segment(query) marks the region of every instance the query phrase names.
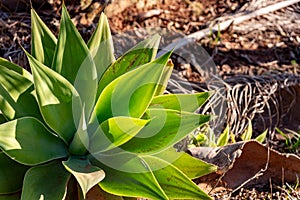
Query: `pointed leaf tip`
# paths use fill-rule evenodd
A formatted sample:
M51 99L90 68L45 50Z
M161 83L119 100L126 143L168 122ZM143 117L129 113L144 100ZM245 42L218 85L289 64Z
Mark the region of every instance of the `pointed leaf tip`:
M156 56L160 40L160 36L159 35L155 35L143 41L142 41L129 50L123 55L117 59L114 63L109 66L102 76L99 83L97 94L97 99L99 96L106 86L119 77L124 74L130 71L150 62L154 60Z
M75 119L73 113L74 113L73 106L76 107L77 105L80 110L80 99L78 94L76 90L71 83L59 74L41 63L31 56L30 54L26 53L29 60L30 66L32 70L35 88L39 106L44 119L47 124L67 143L72 139L76 128L74 123Z
M32 42L31 50L31 54L38 60L44 64L49 67L51 67L57 42L57 40L53 33L50 30L41 19L35 11L34 9L31 9L31 33L32 31L31 38L31 44Z

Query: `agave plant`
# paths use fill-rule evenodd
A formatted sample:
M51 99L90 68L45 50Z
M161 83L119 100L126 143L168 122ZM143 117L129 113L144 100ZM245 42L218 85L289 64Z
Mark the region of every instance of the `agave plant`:
M210 92L194 94L163 94L173 66L169 59L171 51L156 59L160 36L155 35L138 44L116 60L114 56L111 35L106 16L102 13L97 28L86 45L72 22L63 4L61 18L60 31L57 39L42 21L34 10L31 11L32 27L32 45L31 54L26 52L32 73L4 59L0 58L0 109L1 113L0 136L0 199L21 199L25 200L46 199L84 199L91 188L95 188L108 199L121 199L125 197L142 197L154 199L211 199L190 180L216 170L215 166L205 163L182 152L176 152L173 145L203 124L210 120L210 116L197 114L193 112L209 98Z

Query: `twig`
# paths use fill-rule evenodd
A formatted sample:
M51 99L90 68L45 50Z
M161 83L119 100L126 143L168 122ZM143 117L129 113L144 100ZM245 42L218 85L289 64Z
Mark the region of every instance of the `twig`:
M186 45L197 40L199 40L206 36L207 36L213 32L222 31L226 30L231 24L235 25L239 24L244 21L263 15L273 12L300 2L300 0L286 0L260 9L249 13L244 14L238 13L233 15L227 20L208 28L206 28L197 32L191 34L183 38L178 41L171 44L166 47L165 46L165 50L178 49L181 47ZM218 19L222 19L224 17L220 17L214 21L218 21ZM162 52L157 56L161 56Z

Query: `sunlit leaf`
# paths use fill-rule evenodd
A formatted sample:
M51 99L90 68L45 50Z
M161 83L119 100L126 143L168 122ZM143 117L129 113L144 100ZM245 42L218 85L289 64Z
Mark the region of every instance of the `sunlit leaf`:
M160 158L155 155L151 155L144 156L130 153L120 150L119 153L114 153L108 154L102 153L98 154L92 159L92 163L98 166L101 166L106 173L106 177L99 184L103 190L122 196L141 197L155 199L210 199L210 197L206 194L196 185L189 179L189 177L182 172L174 165L162 159L167 156L167 154L160 156L163 158ZM201 170L204 174L215 169L211 165L209 169ZM190 176L200 175L195 171L192 170L188 172ZM177 166L181 166L182 162L187 161L186 157L182 157L183 160L177 162ZM173 152L168 159L172 161L175 152ZM179 153L179 158L183 154Z
M96 152L105 151L110 150L110 149L121 145L125 143L135 136L148 122L148 120L144 120L135 118L127 117L115 117L107 120L102 123L91 137L91 142L89 152L95 153Z
M182 172L172 164L165 161L159 158L152 156L146 156L142 159L149 165L150 169L157 169L152 172L157 180L159 184L168 197L168 199L204 199L202 200L208 199L212 199L204 192L194 183Z
M230 129L228 125L227 125L225 129L221 135L219 137L217 142L217 146L224 146L228 144L230 137Z
M108 157L98 157L93 160L93 164L102 168L105 172L106 176L99 184L102 189L106 192L121 196L142 197L154 199L167 199L167 197L153 175L153 173L149 171L148 167L142 162L140 158L133 156L124 155L126 156L121 155L116 158ZM101 163L102 158L108 162L116 162L112 165L117 164L118 168L113 168Z
M265 141L268 131L268 129L266 129L266 130L255 138L255 140L257 140L259 142L263 143Z
M66 194L66 187L71 175L63 166L60 161L56 161L42 165L33 167L28 170L25 176L24 181L22 192L21 200L63 200Z
M66 157L68 154L65 145L61 139L54 135L40 122L34 118L27 117L25 118L20 118L0 125L0 147L7 155L20 163L27 165L34 165L46 162L54 159Z
M0 109L6 118L10 120L21 117L26 116L32 116L40 119L42 118L39 109L38 105L35 98L33 94L34 86L33 88L32 77L27 71L16 65L4 59L0 58Z
M57 41L56 37L54 35L44 23L41 19L33 9L31 9L31 54L39 61L49 67L51 67L52 62L56 45Z
M113 44L110 30L107 18L104 13L102 13L99 20L97 27L90 39L88 43L88 46L90 50L94 60L97 70L98 78L100 78L106 69L115 61Z
M157 157L172 164L173 166L177 168L181 171L187 176L191 179L194 179L208 174L213 172L217 170L217 167L211 164L209 164L199 159L193 157L186 153L182 152L178 152L173 148L171 148L164 151L158 153L154 155L153 156Z
M127 73L119 77L107 86L101 94L97 102L92 115L92 122L98 121L100 123L114 116L129 116L137 118L141 117L149 105L155 93L156 89L164 68L171 53L170 52L153 61Z
M85 197L87 192L94 186L104 179L105 175L104 171L98 167L94 166L86 159L73 157L68 157L70 158L66 161L62 162L65 168L72 174L73 174L80 186L83 193L84 198Z
M169 79L170 79L174 65L175 64L173 64L171 59L170 58L165 67L159 83L158 87L156 91L155 96L162 95L165 91L167 87Z
M49 68L44 65L32 57L31 55L27 54L29 61L33 74L35 87L38 101L43 117L48 125L67 143L73 138L74 133L76 129L74 122L80 119L80 115L79 113L78 119L74 119L74 114L72 109L74 107L79 109L74 110L75 111L79 111L81 114L80 101L79 96L75 88L66 79L56 72Z
M149 109L146 114L148 118L152 120L139 132L139 134L120 147L127 151L138 153L151 153L160 151L164 149L167 149L182 139L201 125L209 121L211 116L195 114L186 112L181 112L173 110L153 109Z
M87 116L89 116L95 100L98 83L97 71L92 57L87 46L74 25L67 11L65 6L63 4L62 11L60 29L57 46L54 57L52 68L73 84L80 96L82 102L85 106L85 112Z
M155 59L159 44L160 39L160 35L155 35L139 43L128 51L114 62L105 72L101 78L99 84L97 93L97 97L98 97L105 87L115 79L120 76L129 71L136 68L137 67L145 64Z
M31 81L33 81L33 78L31 74L23 68L3 58L0 58L0 65L4 67L17 73L27 79Z
M201 92L203 93L187 94L171 94L161 95L154 97L152 101L151 100L150 108L159 108L170 109L180 111L194 112L196 110L204 104L212 94L212 92Z

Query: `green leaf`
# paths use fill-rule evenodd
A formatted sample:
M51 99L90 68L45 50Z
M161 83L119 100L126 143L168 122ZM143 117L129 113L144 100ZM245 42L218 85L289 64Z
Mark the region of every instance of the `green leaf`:
M66 78L69 82L74 83L75 80L80 68L84 64L92 64L93 62L87 46L73 23L66 9L65 4L62 7L61 19L60 24L60 30L58 38L58 42L56 48L53 62L52 64L52 68Z
M127 117L115 117L107 120L102 123L91 137L91 142L89 152L93 153L110 150L111 149L121 145L127 142L135 136L148 122L148 120L144 120L135 118Z
M78 122L80 118L80 114L77 116L73 116L77 114L72 112L77 111L81 112L80 103L79 95L74 87L63 77L59 74L44 65L32 57L31 55L27 54L31 68L33 73L34 81L37 97L41 112L46 123L68 144L73 137L74 133L76 129L74 122ZM73 111L73 107L77 109Z
M152 120L139 132L139 134L120 147L127 151L138 153L152 153L167 149L182 139L197 128L204 123L208 122L210 120L210 116L206 115L200 115L192 113L175 111L176 110L153 109L149 109L146 114L148 118Z
M107 86L101 94L97 102L92 115L91 122L98 121L100 123L112 117L117 116L129 116L139 118L143 115L150 103L154 95L165 65L171 53L170 52L155 60L125 74L119 77Z
M108 21L107 18L104 13L102 13L99 20L97 27L90 39L88 43L88 46L93 57L97 70L98 78L100 78L104 72L111 64L115 62L114 51L113 43L111 34Z
M46 162L54 159L66 157L68 154L66 150L65 144L56 136L49 132L43 124L34 118L28 117L17 119L0 125L0 147L7 155L20 163L27 165L34 165Z
M159 108L170 109L180 111L194 112L196 110L204 104L212 94L212 92L201 92L203 93L189 94L173 94L161 95L154 97L150 105L150 108Z
M171 59L169 59L165 67L161 78L157 89L155 95L155 96L160 95L162 95L165 91L167 87L168 82L171 76L173 68L174 68L174 64L173 64Z
M31 45L31 54L39 61L49 67L51 67L52 62L57 41L56 37L54 35L44 23L35 11L34 9L31 9Z
M6 60L0 58L0 109L6 118L9 120L26 116L32 116L37 118L42 119L39 109L38 105L33 94L33 89L32 76L25 70L18 66L13 64Z
M63 166L59 161L49 163L34 167L28 170L25 176L24 181L22 193L21 200L37 200L41 199L50 200L63 200L66 194L66 188L69 178L70 180L71 175Z
M5 59L0 57L0 65L4 67L17 73L27 79L31 81L33 80L33 78L31 74L23 68L13 63L12 63Z
M230 138L232 143L236 143L235 135L231 132L230 133Z
M251 120L249 118L248 122L248 126L244 133L239 137L244 141L251 140L252 136L253 133Z
M268 131L268 129L266 129L266 130L255 138L255 140L256 140L261 143L263 143L265 141Z
M72 140L69 146L69 152L74 155L85 155L89 146L89 136L87 130L87 125L86 123L84 109L82 111L81 118L79 122L79 124Z
M85 105L85 110L86 116L89 116L95 101L98 84L97 70L92 57L87 46L74 25L67 11L65 6L63 4L62 8L62 12L60 28L57 47L55 53L52 68L73 84L81 98L82 104Z
M99 96L106 86L110 84L115 79L129 71L147 63L155 59L159 44L160 40L160 36L156 34L156 35L153 36L139 43L135 46L129 50L123 55L119 58L111 65L109 67L104 73L100 80L97 93L97 97Z
M89 161L89 160L83 158L69 157L70 158L66 161L62 162L65 168L72 174L73 174L80 186L82 190L84 198L85 198L87 192L94 186L104 179L105 175L104 171L98 167L92 165Z
M150 168L151 169L158 169L156 170L152 170L152 172L165 193L168 197L168 199L213 199L204 192L184 174L177 168L173 165L159 158L152 156L144 156L143 158Z
M217 170L217 166L210 164L207 163L199 159L193 157L186 153L182 152L178 152L173 148L171 148L164 151L158 153L154 155L153 156L157 157L165 161L170 163L181 171L187 176L191 179L194 179L211 173Z
M230 129L228 125L227 125L225 129L221 135L219 137L217 142L217 146L224 146L228 144L230 137Z
M275 129L279 134L285 138L285 143L288 148L291 144L292 146L292 143L290 137L278 128L275 128Z
M0 194L7 194L14 193L20 190L21 190L25 173L27 171L28 167L24 165L22 165L16 162L0 151Z
M92 159L92 163L97 166L101 167L105 172L106 176L99 184L101 188L105 191L119 196L138 197L142 197L154 199L167 199L167 197L153 175L153 174L141 159L133 155L125 154L127 155L120 155L116 157L111 157L110 155L106 157L100 156L96 158ZM112 162L118 166L118 168L108 167L109 162ZM105 165L98 161L102 160L106 160Z
M2 124L6 122L7 122L7 121L3 114L2 115L0 110L0 124Z

